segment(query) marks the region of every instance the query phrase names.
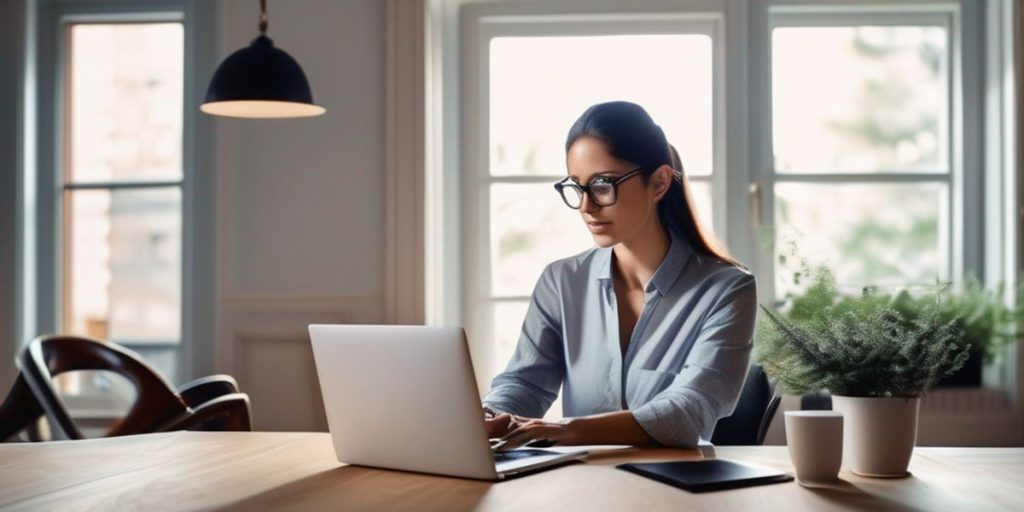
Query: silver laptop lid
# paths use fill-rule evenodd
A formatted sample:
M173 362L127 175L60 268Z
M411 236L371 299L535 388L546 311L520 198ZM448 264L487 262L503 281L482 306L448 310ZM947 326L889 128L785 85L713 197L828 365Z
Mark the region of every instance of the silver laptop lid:
M497 476L488 442L465 335L461 328L411 326L336 325L310 325L309 330L329 427L337 457L344 463L494 480Z

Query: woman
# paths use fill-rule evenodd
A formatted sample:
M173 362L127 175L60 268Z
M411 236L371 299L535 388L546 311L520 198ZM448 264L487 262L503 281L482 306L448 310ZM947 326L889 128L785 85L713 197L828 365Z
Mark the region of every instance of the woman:
M568 177L555 185L569 208L578 209L597 247L546 266L536 286L515 352L506 370L495 378L483 404L490 437L505 437L505 449L541 440L563 444L660 444L679 447L696 447L700 438L709 439L717 420L732 413L747 371L756 309L755 279L701 232L678 157L661 130L642 107L625 101L593 105L571 126L566 143ZM564 421L550 422L539 420L554 401L562 386Z

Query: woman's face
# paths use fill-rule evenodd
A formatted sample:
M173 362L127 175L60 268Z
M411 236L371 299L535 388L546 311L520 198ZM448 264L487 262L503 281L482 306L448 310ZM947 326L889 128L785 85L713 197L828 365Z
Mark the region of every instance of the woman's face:
M606 247L627 241L647 229L658 228L657 203L669 187L664 178L668 166L663 166L646 181L639 174L618 184L615 204L603 207L594 203L588 194L584 194L579 211L597 246ZM600 175L612 179L624 175L637 167L633 164L613 157L600 140L590 137L581 137L571 145L567 154L568 175L580 185L587 185Z

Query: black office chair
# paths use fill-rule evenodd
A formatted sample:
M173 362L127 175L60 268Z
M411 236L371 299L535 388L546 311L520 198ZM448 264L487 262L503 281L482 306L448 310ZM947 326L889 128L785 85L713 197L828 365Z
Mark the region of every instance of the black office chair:
M732 415L719 420L715 427L711 441L714 445L761 445L770 424L778 408L781 397L776 395L769 380L760 365L754 364L749 370L735 409Z
M824 410L829 411L833 409L831 395L825 392L824 392L806 394L801 396L801 410Z

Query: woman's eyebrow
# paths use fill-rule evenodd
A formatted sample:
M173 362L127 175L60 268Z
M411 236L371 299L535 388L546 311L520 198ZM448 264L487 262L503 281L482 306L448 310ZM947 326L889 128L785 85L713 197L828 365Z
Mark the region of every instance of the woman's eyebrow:
M593 174L588 181L588 182L600 177L609 178L614 178L622 175L626 173L618 171L608 170L609 171L604 171ZM568 177L578 183L582 183L581 182L578 176L569 173Z

